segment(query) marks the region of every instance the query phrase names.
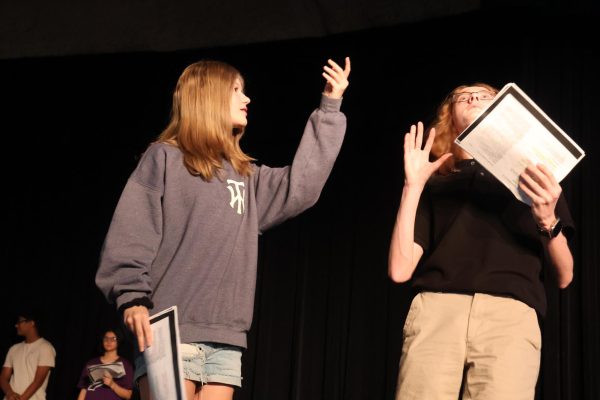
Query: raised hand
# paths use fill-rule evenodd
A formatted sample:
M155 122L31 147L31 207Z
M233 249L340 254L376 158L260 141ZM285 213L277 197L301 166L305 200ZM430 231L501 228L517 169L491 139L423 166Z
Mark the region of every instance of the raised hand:
M326 80L325 88L323 94L328 97L337 99L341 98L349 83L348 78L351 69L350 64L350 57L345 57L345 66L343 70L337 63L330 59L328 61L329 66L324 66L323 68L325 72L321 73Z
M541 227L548 228L556 221L555 208L558 200L562 191L562 189L550 170L542 164L535 165L529 164L520 176L519 186L532 200L531 208L535 221Z
M418 186L423 187L429 178L452 154L446 153L433 162L429 162L429 157L435 136L435 129L431 129L429 136L423 148L422 149L424 129L422 122L418 122L417 125L411 125L410 131L405 135L404 146L404 161L405 185L410 186Z

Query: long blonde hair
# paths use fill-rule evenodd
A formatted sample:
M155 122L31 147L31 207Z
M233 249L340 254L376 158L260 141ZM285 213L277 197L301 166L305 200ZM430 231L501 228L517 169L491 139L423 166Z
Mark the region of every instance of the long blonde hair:
M463 158L463 150L453 142L460 133L456 128L453 121L453 109L454 105L453 98L454 94L458 93L468 87L482 87L496 94L498 90L489 84L479 82L466 85L461 85L452 90L438 107L436 117L430 128L435 128L435 139L430 153L437 159L444 154L449 152L454 154L439 168L438 173L442 175L446 175L455 169L455 162Z
M233 128L230 105L233 87L236 79L243 80L239 71L230 65L219 61L205 60L189 65L179 77L174 93L170 121L156 141L177 146L183 153L184 165L191 174L202 177L205 181L211 180L223 166L223 160L228 161L239 175L249 176L253 169L251 162L255 160L241 150L239 143L244 132L244 128Z

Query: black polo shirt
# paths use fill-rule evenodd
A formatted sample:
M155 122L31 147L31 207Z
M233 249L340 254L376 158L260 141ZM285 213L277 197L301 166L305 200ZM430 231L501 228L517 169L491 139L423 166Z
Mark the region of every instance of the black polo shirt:
M539 234L529 206L516 199L510 191L474 160L462 160L456 164L459 171L446 176L435 176L430 179L420 199L415 225L415 242L422 246L425 252L414 274L413 287L419 290L460 293L482 293L509 296L528 304L543 317L546 312L546 297L542 280L545 263L543 243L544 238ZM556 214L564 224L563 233L568 239L574 233L574 225L566 201L562 194L556 206Z

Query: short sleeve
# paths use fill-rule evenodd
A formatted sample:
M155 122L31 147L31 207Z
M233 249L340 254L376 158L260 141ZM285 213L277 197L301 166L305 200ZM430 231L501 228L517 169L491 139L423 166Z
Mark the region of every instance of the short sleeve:
M40 347L38 363L38 367L39 366L55 367L55 351L53 347L50 343L45 343Z
M123 358L120 359L123 363L125 371L125 376L122 377L117 380L117 383L122 387L126 389L133 389L133 372L134 374L133 368L131 364L127 359Z
M90 363L88 362L84 367L81 372L79 380L77 384L77 388L84 389L88 387L90 383L88 373L88 366Z
M13 368L13 352L14 346L10 348L6 356L3 366L9 368Z

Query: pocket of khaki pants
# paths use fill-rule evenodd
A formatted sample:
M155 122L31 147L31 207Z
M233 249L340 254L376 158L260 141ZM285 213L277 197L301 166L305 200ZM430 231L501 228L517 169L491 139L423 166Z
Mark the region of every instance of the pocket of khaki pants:
M415 320L421 308L422 302L422 296L419 292L413 299L406 317L403 329L403 334L405 338L413 334L412 329Z

